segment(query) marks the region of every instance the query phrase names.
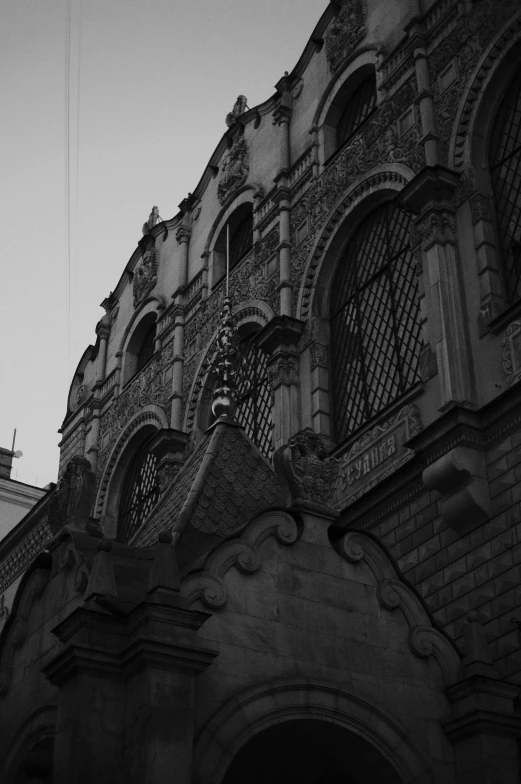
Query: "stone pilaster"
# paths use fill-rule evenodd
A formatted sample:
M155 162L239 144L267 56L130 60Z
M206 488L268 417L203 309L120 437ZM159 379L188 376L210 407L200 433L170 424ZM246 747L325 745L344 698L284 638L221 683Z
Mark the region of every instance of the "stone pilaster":
M273 123L279 126L279 170L276 178L277 190L275 197L279 207L279 244L278 248L280 280L279 284L280 302L280 314L284 316L293 316L293 303L291 276L290 207L288 177L290 166L290 121L292 112L291 107L291 97L285 76L277 86L283 93L280 103L273 115Z
M519 769L517 740L521 735L521 719L514 709L514 703L519 693L519 684L501 681L492 666L484 633L472 614L467 624L465 641L466 655L463 661L463 678L446 690L451 707L452 718L444 725L444 730L455 746L456 784L517 784L519 780Z
M144 599L134 606L117 598L117 591L107 592L103 573L110 571L110 553L106 546L100 547L93 566L87 592L91 600L68 615L53 631L61 643L60 651L44 666L44 674L58 689L58 728L54 753L54 784L88 784L99 782L145 781L149 784L166 784L174 779L180 784L190 784L193 740L194 692L196 675L210 665L217 652L199 645L197 631L210 615L191 609L178 594L178 581L166 561L172 560L161 549L173 549L163 536L156 548L157 568L153 567L151 573L152 582Z
M456 238L456 218L452 200L458 179L457 174L440 166L430 166L422 170L402 192L402 201L416 216L414 223L415 245L417 245L424 291L430 315L429 324L423 324L424 335L428 335L436 355L436 362L440 380L439 386L440 392L439 408L443 409L455 403L471 403L474 397L473 382L474 374L466 329L465 308L461 264Z
M271 385L274 412L273 419L275 426L273 433L274 448L277 448L288 441L291 436L300 429L300 355L297 346L304 327L303 323L296 319L282 315L274 318L262 329L255 339L257 344L268 354L268 372Z

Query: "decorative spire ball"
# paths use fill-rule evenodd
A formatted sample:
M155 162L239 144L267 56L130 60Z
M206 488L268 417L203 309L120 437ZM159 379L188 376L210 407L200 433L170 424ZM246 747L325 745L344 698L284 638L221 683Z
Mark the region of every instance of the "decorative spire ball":
M212 362L213 367L218 379L217 385L213 397L212 410L216 418L223 416L233 418L237 407L235 384L238 366L238 351L239 339L232 311L231 297L225 296L221 313L221 323L217 339L217 349Z

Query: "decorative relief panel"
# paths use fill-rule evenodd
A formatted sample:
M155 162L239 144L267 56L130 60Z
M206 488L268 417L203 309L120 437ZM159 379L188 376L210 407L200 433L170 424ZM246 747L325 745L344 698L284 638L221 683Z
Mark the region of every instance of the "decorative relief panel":
M413 457L413 451L403 445L422 429L418 408L412 405L406 405L399 412L380 424L378 424L365 433L349 449L340 459L340 469L332 505L336 508L342 509L351 504L408 461Z
M365 4L363 0L348 0L333 22L326 37L326 55L329 66L332 72L338 68L355 48L359 45L366 35L365 20Z
M141 262L134 271L133 284L134 308L142 301L157 283L157 272L159 256L159 251L154 247L147 250L144 254Z
M126 386L118 397L114 399L109 409L102 415L100 433L101 439L109 442L107 447L100 452L98 460L98 474L102 472L106 460L116 438L129 420L142 408L149 405L156 405L167 412L171 390L170 383L164 383L164 374L166 370L172 363L174 352L174 341L172 340L162 351L154 357L140 373Z
M508 0L498 3L493 0L483 0L475 4L472 13L462 18L452 33L442 40L429 57L429 66L432 82L435 86L435 99L437 123L441 139L442 162L447 166L449 145L454 120L462 94L467 87L469 79L484 51L496 33L519 7L519 0ZM463 153L467 139L468 126L475 102L480 93L480 88L494 63L504 53L504 47L500 45L494 47L477 76L469 95L458 126L455 154L455 168L460 169L463 162ZM453 59L457 76L447 89L443 90L443 75ZM519 28L521 22L518 18L512 28ZM506 38L511 37L512 30L505 32Z
M504 334L502 342L503 348L503 368L505 372L507 385L511 385L516 382L521 378L521 321L513 321L507 328Z
M221 168L221 176L217 190L218 198L221 205L223 205L230 193L240 186L246 180L249 170L249 156L247 144L243 137L237 137L228 152L224 155Z

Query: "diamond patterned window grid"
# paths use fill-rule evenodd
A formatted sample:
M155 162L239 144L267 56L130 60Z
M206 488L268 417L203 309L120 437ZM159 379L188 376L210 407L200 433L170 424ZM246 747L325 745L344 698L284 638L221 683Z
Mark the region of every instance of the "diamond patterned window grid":
M351 136L356 132L374 110L376 106L376 84L375 75L372 74L355 89L350 97L338 123L337 130L337 138L338 146L340 146Z
M265 456L270 457L273 451L272 440L272 416L271 393L267 367L267 354L248 340L244 340L241 344L241 361L236 383L238 399L238 407L236 417L239 423L243 425L246 433L258 447Z
M409 216L397 205L390 203L379 208L366 218L355 233L349 244L333 282L331 308L331 335L332 369L337 441L341 442L370 418L379 412L419 380L420 324L416 279L409 244Z
M157 458L149 452L144 444L135 456L128 470L123 483L117 529L117 540L123 543L128 543L144 521L159 499L159 487L157 471Z
M510 85L501 105L492 131L489 158L489 165L496 209L496 215L503 260L503 273L507 299L509 303L521 297L521 70Z

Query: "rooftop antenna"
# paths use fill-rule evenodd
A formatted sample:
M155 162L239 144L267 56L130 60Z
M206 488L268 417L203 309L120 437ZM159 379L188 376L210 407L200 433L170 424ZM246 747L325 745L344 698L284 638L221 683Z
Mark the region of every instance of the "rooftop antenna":
M14 428L13 438L12 443L12 447L11 451L14 452L14 448L15 444L17 430L18 429Z

